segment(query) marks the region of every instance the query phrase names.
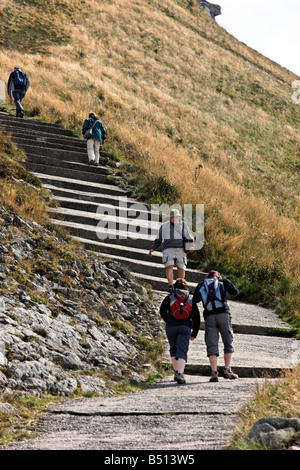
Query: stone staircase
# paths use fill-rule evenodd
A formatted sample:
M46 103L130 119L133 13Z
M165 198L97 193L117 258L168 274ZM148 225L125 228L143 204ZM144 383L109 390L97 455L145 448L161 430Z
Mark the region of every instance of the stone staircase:
M87 249L97 252L100 256L117 261L127 267L136 279L152 286L157 298L158 304L166 294L167 285L161 252L155 252L150 259L148 252L154 237L150 230L151 213L146 207L141 211L130 210L137 202L129 197L113 175L112 168L107 164L108 156L104 151L101 155L101 166L97 167L87 165L86 143L82 139L76 138L70 130L62 129L57 125L25 119L18 119L0 111L0 129L10 134L14 142L26 152L28 160L24 164L28 170L38 177L46 189L50 191L59 206L50 209L53 223L64 228ZM279 319L275 313L259 307L236 302L230 302L235 338L236 351L233 366L241 377L262 376L267 373L274 376L283 369L292 367L298 362L299 344L292 336L289 326ZM207 373L208 360L206 356L203 327L203 321L198 340L191 343L186 371L196 374ZM187 269L186 277L191 291L206 274L195 270ZM128 236L128 228L136 229L137 211L139 215L139 227L140 231L136 237ZM110 225L109 238L101 226L104 219ZM169 363L168 352L165 361ZM129 212L124 209L125 204Z
M154 222L150 212L145 206L134 208L138 201L131 199L118 182L118 178L113 176L112 168L107 165L108 157L105 151L101 152L100 167L88 166L87 161L86 142L73 136L72 131L63 129L57 125L26 119L19 119L0 112L0 128L11 134L14 142L26 152L27 160L24 164L29 171L39 178L45 188L51 192L53 199L59 203L58 207L49 209L53 223L64 228L87 248L111 259L116 260L127 267L136 279L152 286L153 290L166 291L168 285L160 251L155 252L150 259L148 253L159 226L159 222ZM205 274L187 268L186 278L192 291Z

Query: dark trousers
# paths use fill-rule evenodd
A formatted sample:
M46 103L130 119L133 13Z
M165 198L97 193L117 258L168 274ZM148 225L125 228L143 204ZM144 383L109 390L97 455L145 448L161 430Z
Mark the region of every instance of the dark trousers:
M174 325L166 327L166 332L169 343L170 349L170 356L179 359L183 359L187 362L187 355L189 347L189 343L191 336L191 328L186 325Z
M22 114L24 110L22 105L21 103L26 93L22 90L14 90L12 93L14 100L14 101L16 108L16 116L20 118L21 112Z

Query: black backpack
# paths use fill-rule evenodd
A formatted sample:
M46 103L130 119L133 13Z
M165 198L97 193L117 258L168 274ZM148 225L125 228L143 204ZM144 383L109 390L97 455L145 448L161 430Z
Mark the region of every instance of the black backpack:
M26 87L27 85L28 78L26 73L21 71L22 70L15 70L14 73L13 78L13 82L15 86Z

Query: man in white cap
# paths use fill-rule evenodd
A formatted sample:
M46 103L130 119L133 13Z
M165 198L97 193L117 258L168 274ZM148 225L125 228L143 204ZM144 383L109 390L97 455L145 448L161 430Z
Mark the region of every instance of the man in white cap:
M157 250L163 242L163 262L166 269L166 275L169 286L168 291L173 292L174 275L173 271L175 264L178 272L178 278L185 279L185 272L187 261L187 252L193 252L195 247L194 242L194 237L186 223L182 221L180 212L176 209L170 211L170 220L165 222L162 224L149 252L149 255L152 256L153 251Z
M11 99L13 98L15 103L16 109L16 117L23 118L24 110L22 105L22 101L25 96L28 89L30 85L29 79L26 73L21 70L20 67L16 66L9 76L8 85L8 94Z

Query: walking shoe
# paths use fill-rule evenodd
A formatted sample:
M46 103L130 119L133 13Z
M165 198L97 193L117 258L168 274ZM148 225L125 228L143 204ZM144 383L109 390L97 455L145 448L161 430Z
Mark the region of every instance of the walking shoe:
M218 382L218 372L216 371L212 371L211 374L209 382Z
M170 293L174 292L174 288L173 285L169 285L168 292Z
M96 160L91 160L87 163L90 165L94 165L95 161Z
M225 369L224 376L225 379L237 379L238 377L238 375L233 373L231 369L229 368L227 369Z
M178 371L176 370L172 371L174 372L174 381L177 381L178 377Z
M178 373L177 371L177 379L176 379L178 384L185 384L186 382L185 377L184 379L184 374L182 373Z

